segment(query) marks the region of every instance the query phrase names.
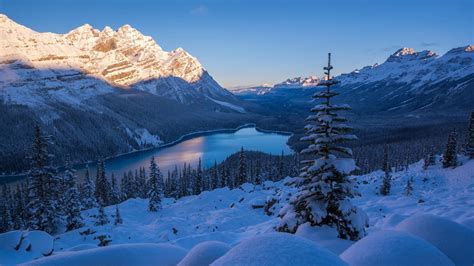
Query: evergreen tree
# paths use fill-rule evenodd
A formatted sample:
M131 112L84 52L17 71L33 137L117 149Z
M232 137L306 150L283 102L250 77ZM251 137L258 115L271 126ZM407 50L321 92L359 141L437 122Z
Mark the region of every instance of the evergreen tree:
M66 217L66 225L67 231L73 230L79 228L83 226L83 219L81 215L81 210L82 208L79 195L79 192L75 184L75 178L76 180L75 172L70 163L67 159L65 169L64 178L66 185L67 189L65 193L64 210Z
M56 190L56 171L49 163L51 155L47 152L47 146L49 141L48 137L42 135L40 127L36 124L35 128L34 141L32 147L32 167L28 174L28 203L27 207L28 215L28 228L32 230L42 230L50 233L56 232L59 213L58 200Z
M365 228L368 223L367 215L351 203L350 199L359 194L354 189L355 183L347 176L356 169L355 161L351 158L352 152L349 148L341 146L343 142L358 139L353 135L346 134L352 129L343 122L348 121L339 115L338 111L351 109L346 105L337 105L331 102L332 98L339 94L329 89L338 82L333 80L330 75L331 66L329 53L328 65L325 69L326 79L319 84L326 87L324 91L316 92L313 98L324 101L311 109L314 114L306 119L311 123L306 126L306 136L301 139L312 143L301 152L308 157L302 161L303 166L301 174L298 180L299 191L280 212L281 222L277 229L286 232L295 233L300 224L308 223L313 226L327 225L336 227L340 238L346 239L357 240L365 235Z
M454 131L449 134L445 152L443 155L442 161L444 169L445 168L452 167L456 167L457 165L457 135L456 131Z
M470 159L474 159L474 112L472 112L468 129L468 133L466 147L465 149L466 155L470 157Z
M243 147L242 146L240 151L239 158L239 166L237 180L237 186L240 186L248 181L247 172L247 162L245 154Z
M113 172L112 171L111 178L111 189L110 191L111 193L109 197L111 202L109 203L114 204L116 204L120 202L120 197L121 199L120 193L121 195L120 190L117 184L117 181Z
M435 155L435 147L433 146L431 146L424 160L424 164L423 169L426 170L427 170L429 166L434 165L436 164Z
M203 182L203 176L201 162L201 158L199 158L198 167L196 172L195 179L193 187L193 193L194 195L198 195L202 192Z
M384 173L383 181L381 186L380 189L380 194L386 196L384 195L388 195L390 193L391 185L391 169L388 158L388 147L389 146L385 145L384 150L383 161L383 165L382 169Z
M110 202L110 197L111 193L110 190L110 185L106 177L105 166L105 162L101 159L98 160L97 167L96 181L95 188L95 193L97 200L99 203L99 205L103 205L105 206L109 204Z
M122 220L118 206L117 204L116 207L114 221L114 225L118 225L123 223L123 220Z
M413 177L412 179L411 177L407 179L407 182L404 189L405 190L405 194L406 196L410 196L412 194L413 188L413 184L412 186L413 181Z
M15 230L19 230L25 227L25 223L27 218L26 213L26 205L24 192L21 185L17 185L16 190L14 197L14 203L15 203L12 215L13 229Z
M13 226L12 217L11 213L12 213L10 205L10 195L8 191L8 188L6 184L3 184L2 189L2 191L0 199L0 233L6 232L11 230Z
M226 172L225 165L224 161L221 165L220 174L220 182L219 187L226 187L228 185L226 177Z
M96 220L95 225L99 226L107 224L110 222L105 212L103 205L99 205L98 211L98 215L96 216Z
M87 165L84 178L84 182L81 190L82 204L84 210L98 207L98 204L95 193L95 185L90 176L89 168Z
M151 158L150 165L150 173L149 182L150 190L148 193L149 202L148 206L148 210L152 212L154 212L159 211L157 210L161 208L161 189L159 186L159 182L158 180L161 175L161 173L155 161L154 156Z
M218 188L218 172L217 163L215 160L214 165L213 169L212 167L211 182L210 189L213 190L217 188Z

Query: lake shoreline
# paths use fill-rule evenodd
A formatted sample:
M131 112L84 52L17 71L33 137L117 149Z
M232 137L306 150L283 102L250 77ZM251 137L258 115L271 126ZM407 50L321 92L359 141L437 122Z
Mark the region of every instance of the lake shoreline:
M136 153L161 149L171 147L187 140L197 137L205 136L214 134L225 133L234 133L242 129L247 128L255 128L256 131L263 133L286 135L291 137L294 133L286 131L269 130L260 128L254 123L247 123L234 128L227 128L207 130L197 131L189 133L182 135L175 140L170 142L161 144L157 146L141 149L129 151L130 152L121 153L103 158L105 162L111 159L115 159L119 157L123 157L136 154ZM26 172L21 174L13 175L0 175L0 184L5 184L16 182L26 178ZM91 164L96 164L98 161L89 161L85 163L80 163L73 166L74 169L81 169ZM59 171L65 167L63 166L55 168Z

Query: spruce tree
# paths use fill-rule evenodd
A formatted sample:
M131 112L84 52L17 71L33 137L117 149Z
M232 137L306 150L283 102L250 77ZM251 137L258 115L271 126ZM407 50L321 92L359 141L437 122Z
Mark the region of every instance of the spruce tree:
M158 180L161 175L161 173L155 161L154 156L151 158L150 165L150 170L149 183L150 189L148 193L149 202L148 206L148 210L152 212L154 212L158 211L161 207L161 195L162 197L161 189L159 186L159 182Z
M444 169L445 168L452 167L456 167L457 165L457 135L456 131L453 131L449 134L445 152L443 155L442 161Z
M66 226L67 231L73 230L79 228L83 226L83 219L81 215L81 210L82 208L80 200L79 192L75 184L75 180L77 177L75 176L75 172L70 163L67 159L65 169L64 178L67 188L65 195L65 199L64 204L65 204Z
M99 205L107 206L110 202L110 196L111 194L110 189L111 191L110 185L106 177L105 166L105 162L101 159L98 160L97 167L96 180L95 189L95 193L97 200L99 203Z
M120 190L118 186L117 181L113 172L112 171L111 178L111 188L110 193L111 193L109 197L111 202L109 203L113 204L116 204L120 202Z
M98 204L95 193L95 185L90 176L89 168L87 165L84 178L84 182L81 190L82 204L84 210L98 207Z
M114 221L114 225L118 225L123 223L123 220L122 220L118 206L117 204L116 207Z
M95 225L101 226L102 225L108 224L110 222L107 215L106 214L103 205L99 205L98 211L98 215L96 216L96 220Z
M280 212L281 221L277 230L286 232L295 233L301 224L308 223L312 226L319 226L326 225L336 227L340 238L355 240L359 239L365 235L365 229L368 223L367 215L351 203L351 199L359 194L354 189L355 183L347 176L357 169L355 162L352 158L352 153L351 149L341 146L343 142L358 139L353 135L347 134L352 129L343 122L348 121L337 113L338 111L349 110L349 106L335 104L330 100L339 93L332 91L331 87L337 83L330 75L331 67L329 54L328 65L325 69L326 79L320 82L327 89L315 93L312 97L323 102L310 109L314 114L308 117L309 124L305 127L306 135L301 140L310 142L309 146L301 152L307 157L302 161L303 167L297 182L299 189L297 193Z
M388 147L386 144L384 148L383 160L383 164L382 169L384 173L383 181L381 186L380 189L380 194L385 196L389 195L391 187L391 167L389 163L388 156Z
M404 189L405 190L405 194L406 196L410 196L412 194L413 188L413 184L412 186L413 180L413 178L411 177L407 179L407 182Z
M239 166L238 171L237 182L236 186L240 186L248 181L247 172L247 162L245 154L243 147L242 146L239 155Z
M47 150L49 139L49 137L43 136L39 125L35 125L34 141L32 147L32 160L31 164L32 167L28 174L28 203L27 207L28 215L28 228L32 230L42 230L51 233L56 232L59 215L58 196L56 192L56 171L50 164L50 157L52 157Z
M429 166L434 165L436 164L435 153L435 147L433 146L431 146L424 160L424 164L423 169L426 170L427 170Z
M215 160L214 165L213 169L212 167L211 182L210 189L213 190L217 188L218 188L218 172L217 163Z
M203 175L202 171L201 158L199 158L198 167L196 173L194 182L193 187L193 193L194 195L198 195L202 192L203 184Z
M474 159L474 112L472 112L468 129L467 141L465 150L466 154L466 155L470 157L470 159Z
M0 196L0 233L6 232L11 230L13 226L12 217L12 212L10 202L11 202L10 198L10 194L9 194L7 185L3 184L2 188L2 192Z

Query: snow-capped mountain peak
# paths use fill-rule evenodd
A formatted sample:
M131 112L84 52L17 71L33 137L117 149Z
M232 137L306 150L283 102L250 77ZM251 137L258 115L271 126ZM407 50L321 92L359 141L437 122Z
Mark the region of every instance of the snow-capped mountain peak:
M386 62L396 62L401 63L399 62L418 60L423 60L435 58L437 57L437 54L431 51L426 50L419 52L414 52L416 51L412 48L401 48L394 53L390 56L388 58Z

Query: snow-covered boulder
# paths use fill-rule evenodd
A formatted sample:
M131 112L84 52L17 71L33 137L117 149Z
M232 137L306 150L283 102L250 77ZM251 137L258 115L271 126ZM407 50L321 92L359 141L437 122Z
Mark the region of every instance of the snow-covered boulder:
M205 241L193 247L184 258L177 266L186 266L205 265L209 265L230 250L230 246L222 242L216 241Z
M0 234L0 263L11 264L16 264L50 255L53 251L54 245L54 240L52 236L45 232L41 231L11 231L6 233Z
M435 246L445 254L457 265L474 265L474 231L462 225L447 219L431 215L417 215L406 219L399 224L396 228L398 230L405 231L424 239Z
M80 251L70 252L66 252L29 262L24 265L45 265L52 266L56 265L60 266L91 265L100 265L105 266L109 265L113 266L124 265L144 266L153 265L176 265L186 254L186 250L179 247L168 244L125 244L121 245L115 245Z
M276 265L315 265L322 266L329 265L334 266L346 264L333 253L309 240L295 235L284 233L270 233L246 239L234 247L223 256L210 265L216 266L225 265L256 265L260 266L269 265L273 266Z
M381 265L388 266L393 265L402 266L411 266L432 265L443 266L454 265L450 259L438 249L426 241L413 235L404 232L388 231L380 231L372 233L355 243L339 256L351 266L377 266Z
M350 246L353 244L353 241L338 238L338 234L337 229L327 226L313 226L312 227L310 223L306 223L299 226L295 234L295 235L303 237L315 242L325 248L336 254L340 254Z

